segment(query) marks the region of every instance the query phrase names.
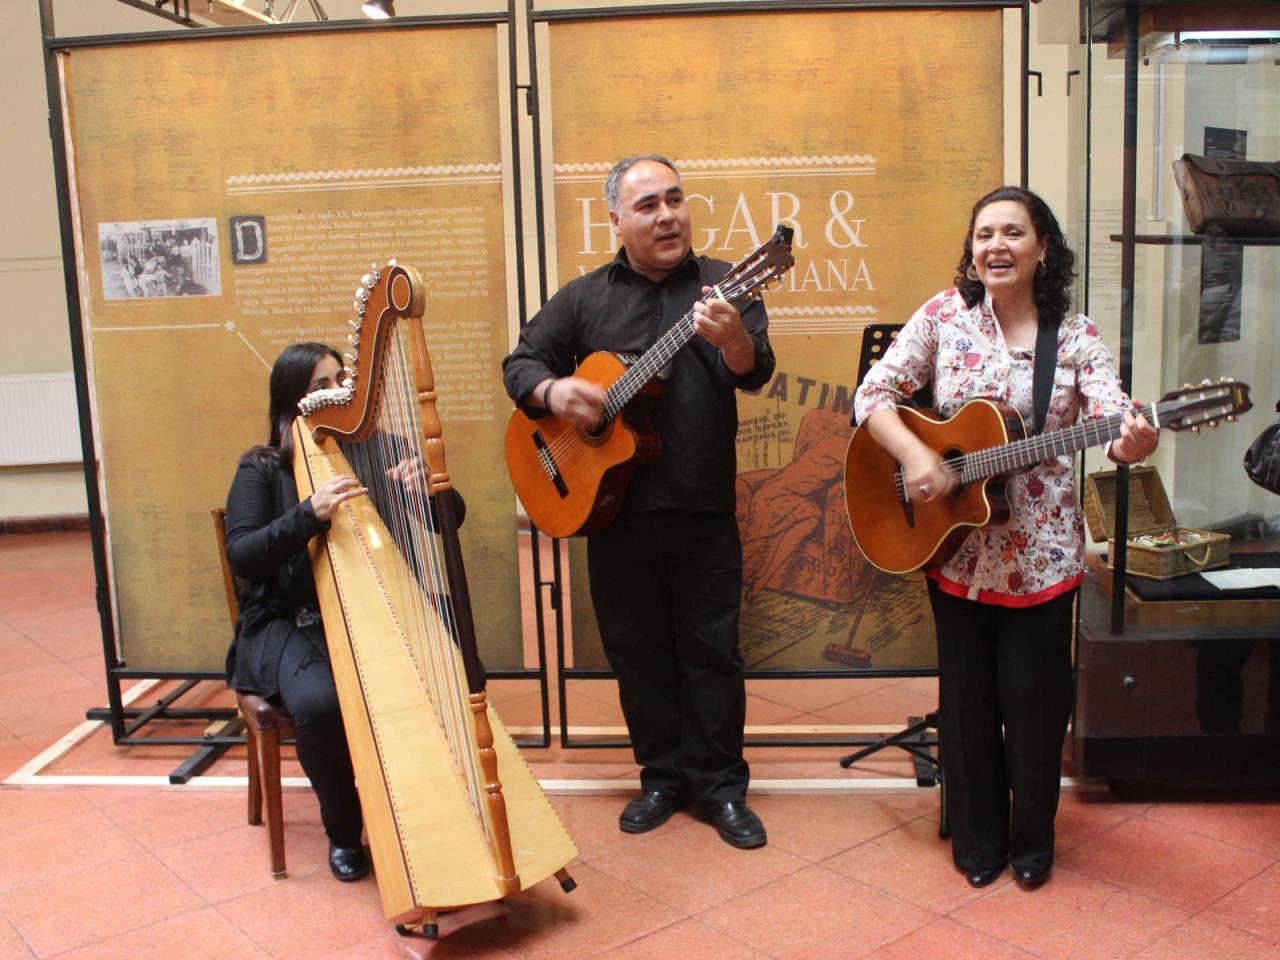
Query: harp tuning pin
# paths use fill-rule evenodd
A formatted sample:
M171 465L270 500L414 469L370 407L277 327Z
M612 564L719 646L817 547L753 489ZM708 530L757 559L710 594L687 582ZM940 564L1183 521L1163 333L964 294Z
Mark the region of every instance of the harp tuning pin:
M355 299L360 302L363 303L367 302L368 297L368 293L365 288L362 286L357 288L354 294Z
M371 288L374 282L371 274L367 273L361 277L361 284L367 288Z
M1210 379L1206 378L1202 380L1200 385L1205 386L1211 386L1212 382Z
M359 334L360 333L356 332L348 336L348 340L352 348L358 349L359 345Z
M388 265L390 267L394 267L398 265L397 260L393 258L389 260Z
M1197 424L1190 427L1191 433L1199 434L1201 430L1201 425Z
M358 354L351 352L344 353L344 359L349 366L355 366L358 362Z

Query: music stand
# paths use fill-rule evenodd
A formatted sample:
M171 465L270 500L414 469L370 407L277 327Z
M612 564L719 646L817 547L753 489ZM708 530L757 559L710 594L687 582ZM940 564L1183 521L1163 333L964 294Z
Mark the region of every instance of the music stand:
M944 839L950 837L946 811L946 789L940 759L940 735L939 713L936 709L921 717L909 717L907 727L901 731L867 745L861 749L840 759L840 767L847 769L869 756L889 747L898 747L913 755L916 773L917 785L923 787L940 786L940 810L939 835ZM860 386L867 372L881 357L903 324L871 324L864 329L857 382ZM931 400L918 396L912 400L916 404L931 405ZM939 736L931 738L927 732L932 729L939 732ZM874 589L874 581L867 589Z

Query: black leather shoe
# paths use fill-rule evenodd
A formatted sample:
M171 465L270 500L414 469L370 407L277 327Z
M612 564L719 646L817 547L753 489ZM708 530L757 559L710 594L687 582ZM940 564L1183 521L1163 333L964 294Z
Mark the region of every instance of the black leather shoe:
M1047 880L1052 866L1043 867L1028 868L1016 867L1014 873L1016 881L1023 890L1032 890L1042 885Z
M647 790L628 802L621 814L619 820L620 829L624 832L637 834L647 832L660 826L668 820L680 805L680 799L670 793L654 790Z
M703 815L714 823L722 840L735 847L745 849L761 847L765 845L767 840L765 828L758 816L748 807L745 801L708 804L702 810Z
M968 870L964 871L967 880L970 886L977 888L985 887L995 881L1004 871L1004 865L982 870Z
M338 847L331 842L329 853L329 866L334 877L340 881L349 882L357 880L365 876L369 870L369 861L362 846L348 848Z

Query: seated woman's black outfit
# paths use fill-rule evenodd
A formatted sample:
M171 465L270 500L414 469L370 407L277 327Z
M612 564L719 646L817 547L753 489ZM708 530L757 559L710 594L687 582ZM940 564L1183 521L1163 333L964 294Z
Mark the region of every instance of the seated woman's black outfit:
M232 569L243 582L240 589L241 615L227 659L228 686L279 701L293 715L297 732L297 755L319 799L322 822L331 844L331 866L339 879L354 879L365 872L361 842L362 820L351 762L326 645L307 545L311 538L328 530L329 523L317 517L308 498L300 503L292 469L280 464L272 448L257 448L242 457L229 491L226 512L227 556ZM455 515L460 524L466 508L460 496L453 492ZM358 861L361 868L353 875L340 867L343 862Z

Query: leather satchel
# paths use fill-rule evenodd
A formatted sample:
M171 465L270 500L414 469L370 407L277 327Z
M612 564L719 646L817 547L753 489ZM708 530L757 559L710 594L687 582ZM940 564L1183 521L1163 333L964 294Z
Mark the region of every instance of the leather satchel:
M1269 162L1217 159L1185 154L1173 163L1174 177L1181 194L1190 229L1196 234L1237 237L1280 236L1280 162Z
M1244 467L1247 474L1254 483L1274 493L1280 494L1280 419L1277 419L1265 428L1248 449L1244 457ZM1277 414L1280 414L1280 403L1277 403Z

